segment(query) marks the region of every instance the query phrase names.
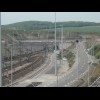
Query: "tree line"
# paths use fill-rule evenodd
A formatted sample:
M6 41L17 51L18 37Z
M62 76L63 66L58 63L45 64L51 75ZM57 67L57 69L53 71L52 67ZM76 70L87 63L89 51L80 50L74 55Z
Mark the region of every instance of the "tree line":
M55 23L51 22L43 21L23 21L25 22L20 22L7 25L2 25L2 28L5 29L11 29L26 30L35 30L50 29L54 29L55 27ZM65 28L68 27L77 27L92 26L100 26L100 23L90 22L75 21L71 21L67 22L57 22L57 28L61 28L62 24L64 28L65 26Z

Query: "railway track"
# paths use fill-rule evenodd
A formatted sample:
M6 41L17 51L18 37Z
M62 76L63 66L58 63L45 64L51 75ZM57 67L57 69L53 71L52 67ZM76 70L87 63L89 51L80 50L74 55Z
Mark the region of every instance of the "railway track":
M43 64L45 60L46 59L42 56L38 56L40 57L36 57L38 58L33 62L21 69L17 71L13 72L13 77L12 75L13 79L13 82L18 79L22 77L23 77L29 73L33 71L37 68L41 66L41 64ZM8 85L11 78L11 72L8 76L6 75L3 76L3 86Z
M18 60L21 56L23 58L24 57L36 54L38 54L38 53L46 51L46 48L43 48L43 49L36 51L30 51L30 53L20 54L12 57L13 62L14 60ZM2 61L5 62L6 62L10 61L11 57L9 56L10 57L3 56L3 57ZM53 48L52 47L48 47L48 50L49 52L52 51ZM21 52L21 53L25 50L19 52ZM10 51L9 52L10 54Z
M42 50L39 50L41 51L37 51L33 53L26 54L15 56L12 57L12 68L14 69L23 65L24 64L25 64L30 62L35 59L32 58L34 58L38 55L44 54L45 56L44 52L46 51ZM11 61L10 57L4 57L3 60L3 65L4 65L2 69L3 72L7 72L7 71L11 70L11 65L10 65L11 63L10 59ZM51 51L49 47L49 52L53 51L52 50ZM14 62L16 63L13 63Z
M22 57L22 58L25 57L33 55L38 54L41 52L43 52L43 50L38 50L40 51L36 51L31 53L23 54L15 56L12 57L13 62L15 60L21 59L19 58ZM7 62L11 60L11 57L3 57L3 62Z
M21 58L21 61L18 61L12 65L13 70L14 69L23 65L27 63L29 63L35 60L37 56L42 54L44 52L39 52L41 53L31 55L27 57ZM2 69L3 72L7 72L7 71L11 70L10 63L9 61L9 65L8 65Z
M6 66L2 68L3 76L2 75L3 79L2 77L3 81L3 86L9 86L10 83L11 85L11 74L12 76L13 82L17 82L15 81L18 80L23 77L24 77L28 74L33 71L37 68L41 66L41 64L43 64L45 60L45 55L46 53L44 49L37 51L26 54L23 54L15 56L12 57L12 71L11 72L11 67L10 62L11 64L10 60L11 58L9 57L3 57L3 64L6 64ZM52 48L51 50L49 47L48 52L52 52Z

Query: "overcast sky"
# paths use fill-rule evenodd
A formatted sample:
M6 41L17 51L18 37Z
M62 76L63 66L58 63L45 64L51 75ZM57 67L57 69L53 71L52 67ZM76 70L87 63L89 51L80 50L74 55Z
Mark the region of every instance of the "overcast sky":
M24 21L50 21L54 22L55 18L55 13L53 12L1 12L1 23L2 25L14 23ZM96 22L100 22L100 12L57 12L57 20L58 22L65 21L83 21Z

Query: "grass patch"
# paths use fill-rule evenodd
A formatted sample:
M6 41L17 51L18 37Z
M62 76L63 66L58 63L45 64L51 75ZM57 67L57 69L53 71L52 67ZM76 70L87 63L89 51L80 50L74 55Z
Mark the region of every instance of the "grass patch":
M73 44L66 49L69 50L76 48L76 47L75 43L71 43Z
M64 56L67 58L67 59L69 63L69 67L73 67L71 66L76 62L74 61L75 57L74 53L70 52Z
M64 57L67 58L69 65L69 67L73 67L71 66L75 63L74 59L75 61L75 54L71 51L76 47L75 43L71 43L73 44L67 48L64 53Z
M69 27L65 28L65 31L70 32L76 32L89 33L91 32L91 34L96 33L98 33L96 34L100 33L100 26L92 26L88 27Z
M98 59L100 59L100 45L97 45L89 51L90 56L91 55L91 51L94 51L94 56Z
M100 77L100 63L96 68L93 74L93 77L98 77L96 78Z
M100 77L100 63L96 68L93 74L92 73L92 77L90 79L90 84L91 84L97 79Z
M75 54L71 51L76 47L75 43L71 43L73 44L66 49L64 49L63 56L64 57L66 58L69 64L70 69L75 62ZM60 61L62 59L61 54L62 56L61 51L57 56L57 57Z

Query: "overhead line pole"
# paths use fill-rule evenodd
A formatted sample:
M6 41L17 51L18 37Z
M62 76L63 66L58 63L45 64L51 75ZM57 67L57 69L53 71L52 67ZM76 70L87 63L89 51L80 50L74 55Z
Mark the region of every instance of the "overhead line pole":
M1 11L0 14L0 87L2 87L2 59L1 46L1 41L2 43L1 36Z
M13 46L11 45L10 47L11 51L11 55L10 53L11 59L10 57L11 63L11 88L13 85L13 71L12 64L12 60L13 50Z
M62 36L61 40L62 46L62 65L63 63L63 24L62 27Z
M76 43L77 53L77 61L78 59L77 64L77 81L79 85L79 51L78 47L79 41L77 39Z
M77 45L77 53L78 59L77 57L78 61L77 70L77 75L78 85L79 83L79 54L78 47L78 43Z
M56 59L57 61L56 56L57 58L56 53L57 48L56 45L56 11L55 14L55 50L54 48L55 52L55 75L57 75L57 62Z
M57 53L56 55L57 47L57 43L56 45L57 40L56 29L56 11L55 14L55 74L57 77L57 88L58 86L58 75L57 62Z

